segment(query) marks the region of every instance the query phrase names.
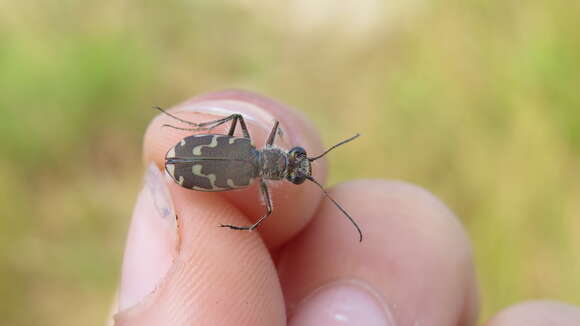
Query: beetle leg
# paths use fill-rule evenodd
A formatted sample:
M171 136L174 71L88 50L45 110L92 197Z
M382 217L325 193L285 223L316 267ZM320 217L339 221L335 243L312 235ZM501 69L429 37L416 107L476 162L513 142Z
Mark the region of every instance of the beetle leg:
M238 122L239 120L241 129L244 137L250 139L249 131L241 114L233 114L229 116L218 120L201 123L198 124L199 127L203 127L210 126L202 130L210 130L231 120L233 120L228 133L228 136L233 136Z
M242 115L240 114L233 114L229 116L221 119L213 121L206 122L198 124L199 128L200 127L210 126L205 129L207 130L211 130L216 127L230 120L233 120L228 132L228 136L233 136L235 131L236 126L238 121L240 122L240 128L242 129L242 133L244 137L250 139L250 136L246 125Z
M174 119L181 122L194 126L198 126L199 125L193 122L182 119L166 111L160 107L156 106L153 107L153 108ZM173 126L167 125L171 127ZM175 128L178 129L180 128Z
M154 107L154 108L178 121L182 122L195 127L196 128L186 128L178 127L168 124L162 125L165 127L169 127L180 130L191 131L209 131L231 120L233 120L228 133L229 136L233 136L239 119L241 130L244 137L250 139L250 136L247 127L243 118L241 114L233 114L229 116L219 119L200 123L196 123L186 120L180 118L166 111L159 107Z
M234 121L238 119L237 114L233 114L224 118L219 119L201 123L195 123L185 120L177 120L189 124L196 127L194 128L188 128L176 127L167 123L162 126L171 127L175 129L192 131L211 130L218 126L219 126L233 119ZM174 115L170 117L175 117Z
M208 128L187 128L179 127L168 124L164 124L161 126L166 127L168 127L179 130L192 131L196 131L211 130Z
M178 120L184 122L197 127L193 128L178 127L168 124L163 124L163 127L170 127L174 129L190 131L209 131L233 119L232 127L230 127L229 135L233 135L237 121L238 117L237 119L236 114L220 119L201 123L198 124L184 120Z
M254 224L247 226L241 226L227 225L221 224L220 227L227 227L231 229L238 230L247 230L251 231L259 227L262 222L269 216L270 216L273 210L270 196L268 188L266 182L261 178L260 183L261 194L266 205L266 214L257 220Z
M240 123L240 127L241 127L244 138L250 139L250 136L247 127L243 118L241 114L240 113L238 119ZM233 136L233 132L232 130L232 134Z
M279 122L277 121L276 120L272 129L266 142L266 146L269 147L270 147L273 145L278 129Z

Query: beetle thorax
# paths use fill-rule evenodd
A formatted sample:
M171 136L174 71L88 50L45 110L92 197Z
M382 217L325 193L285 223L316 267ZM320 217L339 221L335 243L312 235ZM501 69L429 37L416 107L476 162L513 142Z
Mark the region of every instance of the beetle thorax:
M265 179L276 180L280 180L285 178L287 173L288 167L288 160L287 153L279 148L273 147L268 147L270 148L265 148L259 151L260 152L259 159L259 173L261 177Z

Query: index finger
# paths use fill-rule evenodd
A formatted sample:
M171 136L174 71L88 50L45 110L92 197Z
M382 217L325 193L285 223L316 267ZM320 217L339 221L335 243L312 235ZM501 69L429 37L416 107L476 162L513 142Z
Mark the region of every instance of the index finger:
M244 91L232 90L207 94L193 98L168 110L172 114L182 119L198 123L214 120L239 112L246 122L252 143L258 149L262 148L276 120L280 123L280 132L276 137L275 145L286 150L296 146L301 146L311 155L315 155L323 151L319 136L311 124L295 111L282 104L256 94ZM277 247L291 238L305 226L317 208L321 197L320 191L314 184L306 183L298 186L284 180L268 182L273 206L273 212L258 229L269 249ZM184 138L193 134L213 133L226 134L230 126L229 122L210 131L186 131L162 126L166 124L184 128L192 127L160 113L152 120L145 134L144 147L144 158L146 162L153 161L163 170L166 152ZM248 218L242 222L246 225L254 222L267 212L259 191L258 182L255 181L247 188L219 193L236 207ZM320 159L313 163L313 175L322 183L326 177L326 160ZM223 224L235 224L234 221L223 220ZM241 137L241 131L237 129L235 135ZM240 232L227 230L223 232Z

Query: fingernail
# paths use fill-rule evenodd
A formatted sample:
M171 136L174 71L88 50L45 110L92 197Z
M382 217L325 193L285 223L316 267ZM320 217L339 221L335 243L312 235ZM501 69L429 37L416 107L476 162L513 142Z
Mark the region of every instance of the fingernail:
M153 163L148 166L145 174L144 187L140 193L135 206L127 239L122 270L122 276L119 297L119 310L124 310L136 304L155 289L170 268L177 254L178 246L178 239L176 217L165 178Z
M325 325L329 326L334 325L342 325L391 326L395 325L390 312L387 306L381 302L379 296L374 294L371 288L364 283L356 281L349 281L347 282L337 282L322 287L307 297L298 305L289 325L294 326Z
M248 124L262 129L264 135L268 135L276 119L269 111L264 109L257 105L239 100L215 99L216 100L191 101L175 106L176 112L185 111L203 113L222 117L237 113L242 114L245 121ZM281 143L287 146L288 142L284 137L285 133L284 128L281 123L278 129L278 135L277 142L283 142Z

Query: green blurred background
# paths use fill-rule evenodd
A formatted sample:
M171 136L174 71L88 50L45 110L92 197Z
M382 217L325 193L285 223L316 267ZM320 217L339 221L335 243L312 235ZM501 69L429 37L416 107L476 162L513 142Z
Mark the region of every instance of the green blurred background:
M413 1L396 3L379 1L290 1L278 6L248 1L29 1L12 2L0 1L0 314L4 325L103 325L118 281L126 228L143 170L140 154L142 135L153 114L150 105L169 106L196 94L230 87L245 88L276 98L304 111L320 129L327 144L360 130L365 137L333 154L330 184L351 178L377 177L402 179L424 186L443 199L462 219L473 240L482 295L482 317L486 319L501 308L524 299L547 297L580 304L580 127L580 63L579 1L548 1Z

